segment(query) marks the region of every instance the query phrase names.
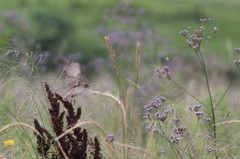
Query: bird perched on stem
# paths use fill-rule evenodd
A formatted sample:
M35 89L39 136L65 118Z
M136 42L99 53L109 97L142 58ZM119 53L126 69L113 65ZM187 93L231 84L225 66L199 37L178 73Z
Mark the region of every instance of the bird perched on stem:
M69 63L65 66L64 71L64 79L68 90L66 95L62 98L66 101L71 101L71 99L75 96L77 96L81 94L85 89L89 87L89 85L84 77L82 77L81 73L81 69L79 64L75 62L71 63Z

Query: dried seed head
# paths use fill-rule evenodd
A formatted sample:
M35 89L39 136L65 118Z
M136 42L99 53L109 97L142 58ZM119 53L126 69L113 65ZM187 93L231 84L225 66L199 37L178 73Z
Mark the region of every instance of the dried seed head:
M145 106L144 110L149 111L151 111L153 109L152 105L148 105L146 106Z
M174 143L179 143L181 139L181 137L179 136L171 136L170 139L171 142Z
M157 119L163 122L167 119L167 114L166 113L158 112L155 114L156 119Z
M207 122L211 122L211 118L204 118L204 121Z
M240 54L240 48L235 48L236 53L239 54Z
M187 30L183 30L179 32L179 36L180 35L186 38L188 34L188 31Z
M190 132L188 132L185 130L187 129L181 126L179 127L175 127L173 130L176 135L184 136Z
M204 23L211 20L210 18L208 19L204 18L200 18L200 22Z
M195 112L199 111L202 106L202 104L196 104L194 105L190 107L189 106L189 110L193 112L194 111Z
M155 72L156 76L160 78L161 77L163 76L170 80L171 72L170 74L169 67L168 66L164 66L160 71L160 69L156 69Z
M151 125L147 125L145 128L145 129L150 131L154 133L159 133L160 130L159 130L157 126L154 125L154 123L151 123Z
M206 146L206 149L207 153L210 153L215 151L215 148L210 146Z
M149 130L151 130L151 126L149 125L148 124L145 128L145 130L151 131Z
M181 118L174 118L172 119L175 124L176 124L181 122Z
M203 37L205 29L206 28L201 27L200 29L195 31L198 38L199 36L199 38L202 37Z
M110 55L113 66L117 72L118 75L118 70L116 62L116 58L115 53L113 50L110 38L109 36L105 36L104 39L105 37L105 41L106 47Z
M235 66L239 66L240 62L240 60L234 60L234 63L237 65Z
M199 110L202 106L201 104L197 104L195 105L194 106L194 110L195 112Z
M209 135L207 135L203 138L207 141L213 140L211 139L213 138Z
M164 112L166 114L168 114L174 111L174 110L171 106L169 109L165 109Z
M150 120L152 116L150 113L148 113L142 118L146 119L149 119Z
M114 134L108 134L105 140L105 141L109 143L113 143L114 139Z
M163 104L166 100L166 98L162 97L160 99Z
M205 112L195 112L195 115L199 117L199 118L203 117L204 113Z
M186 42L190 48L191 48L194 43L191 41L187 40Z
M214 26L212 33L214 34L212 35L216 34L218 29L215 27Z
M205 27L201 26L199 30L203 32L205 31Z
M157 126L153 126L151 130L153 133L159 133L159 130Z
M138 76L140 65L140 42L138 41L136 45L136 70Z
M194 44L197 44L197 38L198 38L196 34L194 34L190 37Z
M165 61L168 62L169 61L169 57L165 57Z
M157 98L156 99L152 101L151 105L156 108L159 108L160 107L162 103L161 99Z
M194 45L196 46L193 46L194 51L197 52L199 49L199 45Z
M159 78L161 78L161 73L159 69L155 69L155 75Z
M197 38L198 43L200 44L202 40L202 38Z
M168 66L164 66L163 68L165 72L169 72L169 67Z

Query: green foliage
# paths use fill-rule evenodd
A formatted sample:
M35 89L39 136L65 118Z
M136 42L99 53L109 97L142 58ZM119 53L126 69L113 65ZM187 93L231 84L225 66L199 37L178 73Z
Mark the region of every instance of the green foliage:
M150 30L153 34L146 39L139 39L145 45L143 50L153 57L145 62L156 62L154 57L160 56L158 54L167 48L175 49L170 46L180 47L179 52L184 52L189 53L182 46L180 38L177 37L176 34L180 28L186 28L188 24L194 27L198 25L197 19L204 17L211 17L214 21L221 31L218 39L213 42L209 47L209 53L216 52L223 56L225 52L231 53L230 47L239 43L238 32L236 28L239 28L240 23L236 21L238 13L236 6L238 2L237 0L227 1L214 1L204 2L196 0L192 1L188 0L174 1L152 1L150 2L142 0L129 2L108 0L94 1L77 0L67 1L63 0L41 1L24 0L22 1L1 1L0 3L2 14L0 18L5 32L0 37L1 41L0 46L5 48L13 39L17 40L10 44L24 51L33 51L39 53L42 51L48 51L52 54L47 62L48 68L55 68L61 60L62 55L67 56L75 53L80 55L74 60L79 60L86 65L97 57L106 57L104 46L102 42L103 36L117 29L121 31L133 33L134 32L146 32L146 30L142 30L143 23L147 25ZM15 12L18 23L14 25L8 23L3 15L7 12ZM123 23L114 17L127 18L132 18L137 23L129 24ZM125 9L124 15L122 12L107 12L110 10L119 9L120 6ZM126 41L133 42L137 40L129 37L125 36ZM97 32L100 26L107 30L102 33ZM133 13L141 9L144 13L140 15ZM228 39L231 37L232 41L225 41L219 39ZM120 50L120 52L125 52L125 50Z

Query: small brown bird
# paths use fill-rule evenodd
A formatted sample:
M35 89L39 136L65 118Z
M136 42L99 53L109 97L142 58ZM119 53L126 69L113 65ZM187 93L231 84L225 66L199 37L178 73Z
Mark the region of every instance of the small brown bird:
M83 90L84 90L89 87L89 86L86 79L81 76L81 72L80 65L78 63L74 62L66 65L64 69L64 78L66 85L68 89L68 91L66 95L65 95L63 99L66 100L70 101L74 96L77 96L81 94Z

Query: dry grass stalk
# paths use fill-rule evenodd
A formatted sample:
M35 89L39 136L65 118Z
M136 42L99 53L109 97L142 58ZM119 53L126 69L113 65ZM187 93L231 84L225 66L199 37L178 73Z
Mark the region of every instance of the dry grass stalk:
M240 120L230 120L228 121L223 122L219 123L214 124L216 125L225 125L229 124L240 123Z
M118 71L116 61L116 57L114 52L112 48L111 40L110 40L109 36L105 36L104 39L105 37L105 41L107 49L110 55L113 66L117 73L118 75Z
M155 159L158 159L158 157L157 157L150 152L144 149L142 149L138 147L130 145L120 143L116 142L114 142L114 145L121 146L119 147L124 147L134 150L141 152L149 156L150 156Z
M5 126L0 129L0 132L2 132L11 127L15 126L19 126L19 125L27 128L31 130L41 136L41 134L39 134L39 132L35 130L36 129L31 126L25 123L20 123L16 122L16 123L9 124Z
M55 141L58 141L59 139L73 131L75 129L85 125L93 125L97 127L101 132L103 135L104 136L106 136L105 132L103 130L98 123L97 123L93 121L82 121L84 122L80 122L75 125L69 129L68 129L63 133L57 137L56 136Z
M146 96L146 94L142 88L141 87L141 86L131 80L127 78L127 81L131 84L138 89Z
M141 42L137 41L136 48L136 71L138 77L140 65L140 43Z
M58 146L60 149L65 159L69 159L67 155L64 151L60 143L57 141Z
M91 93L100 95L108 97L115 101L118 105L122 111L123 115L124 125L125 131L127 127L127 113L123 104L120 100L120 99L109 93L105 93L97 91L90 90Z

